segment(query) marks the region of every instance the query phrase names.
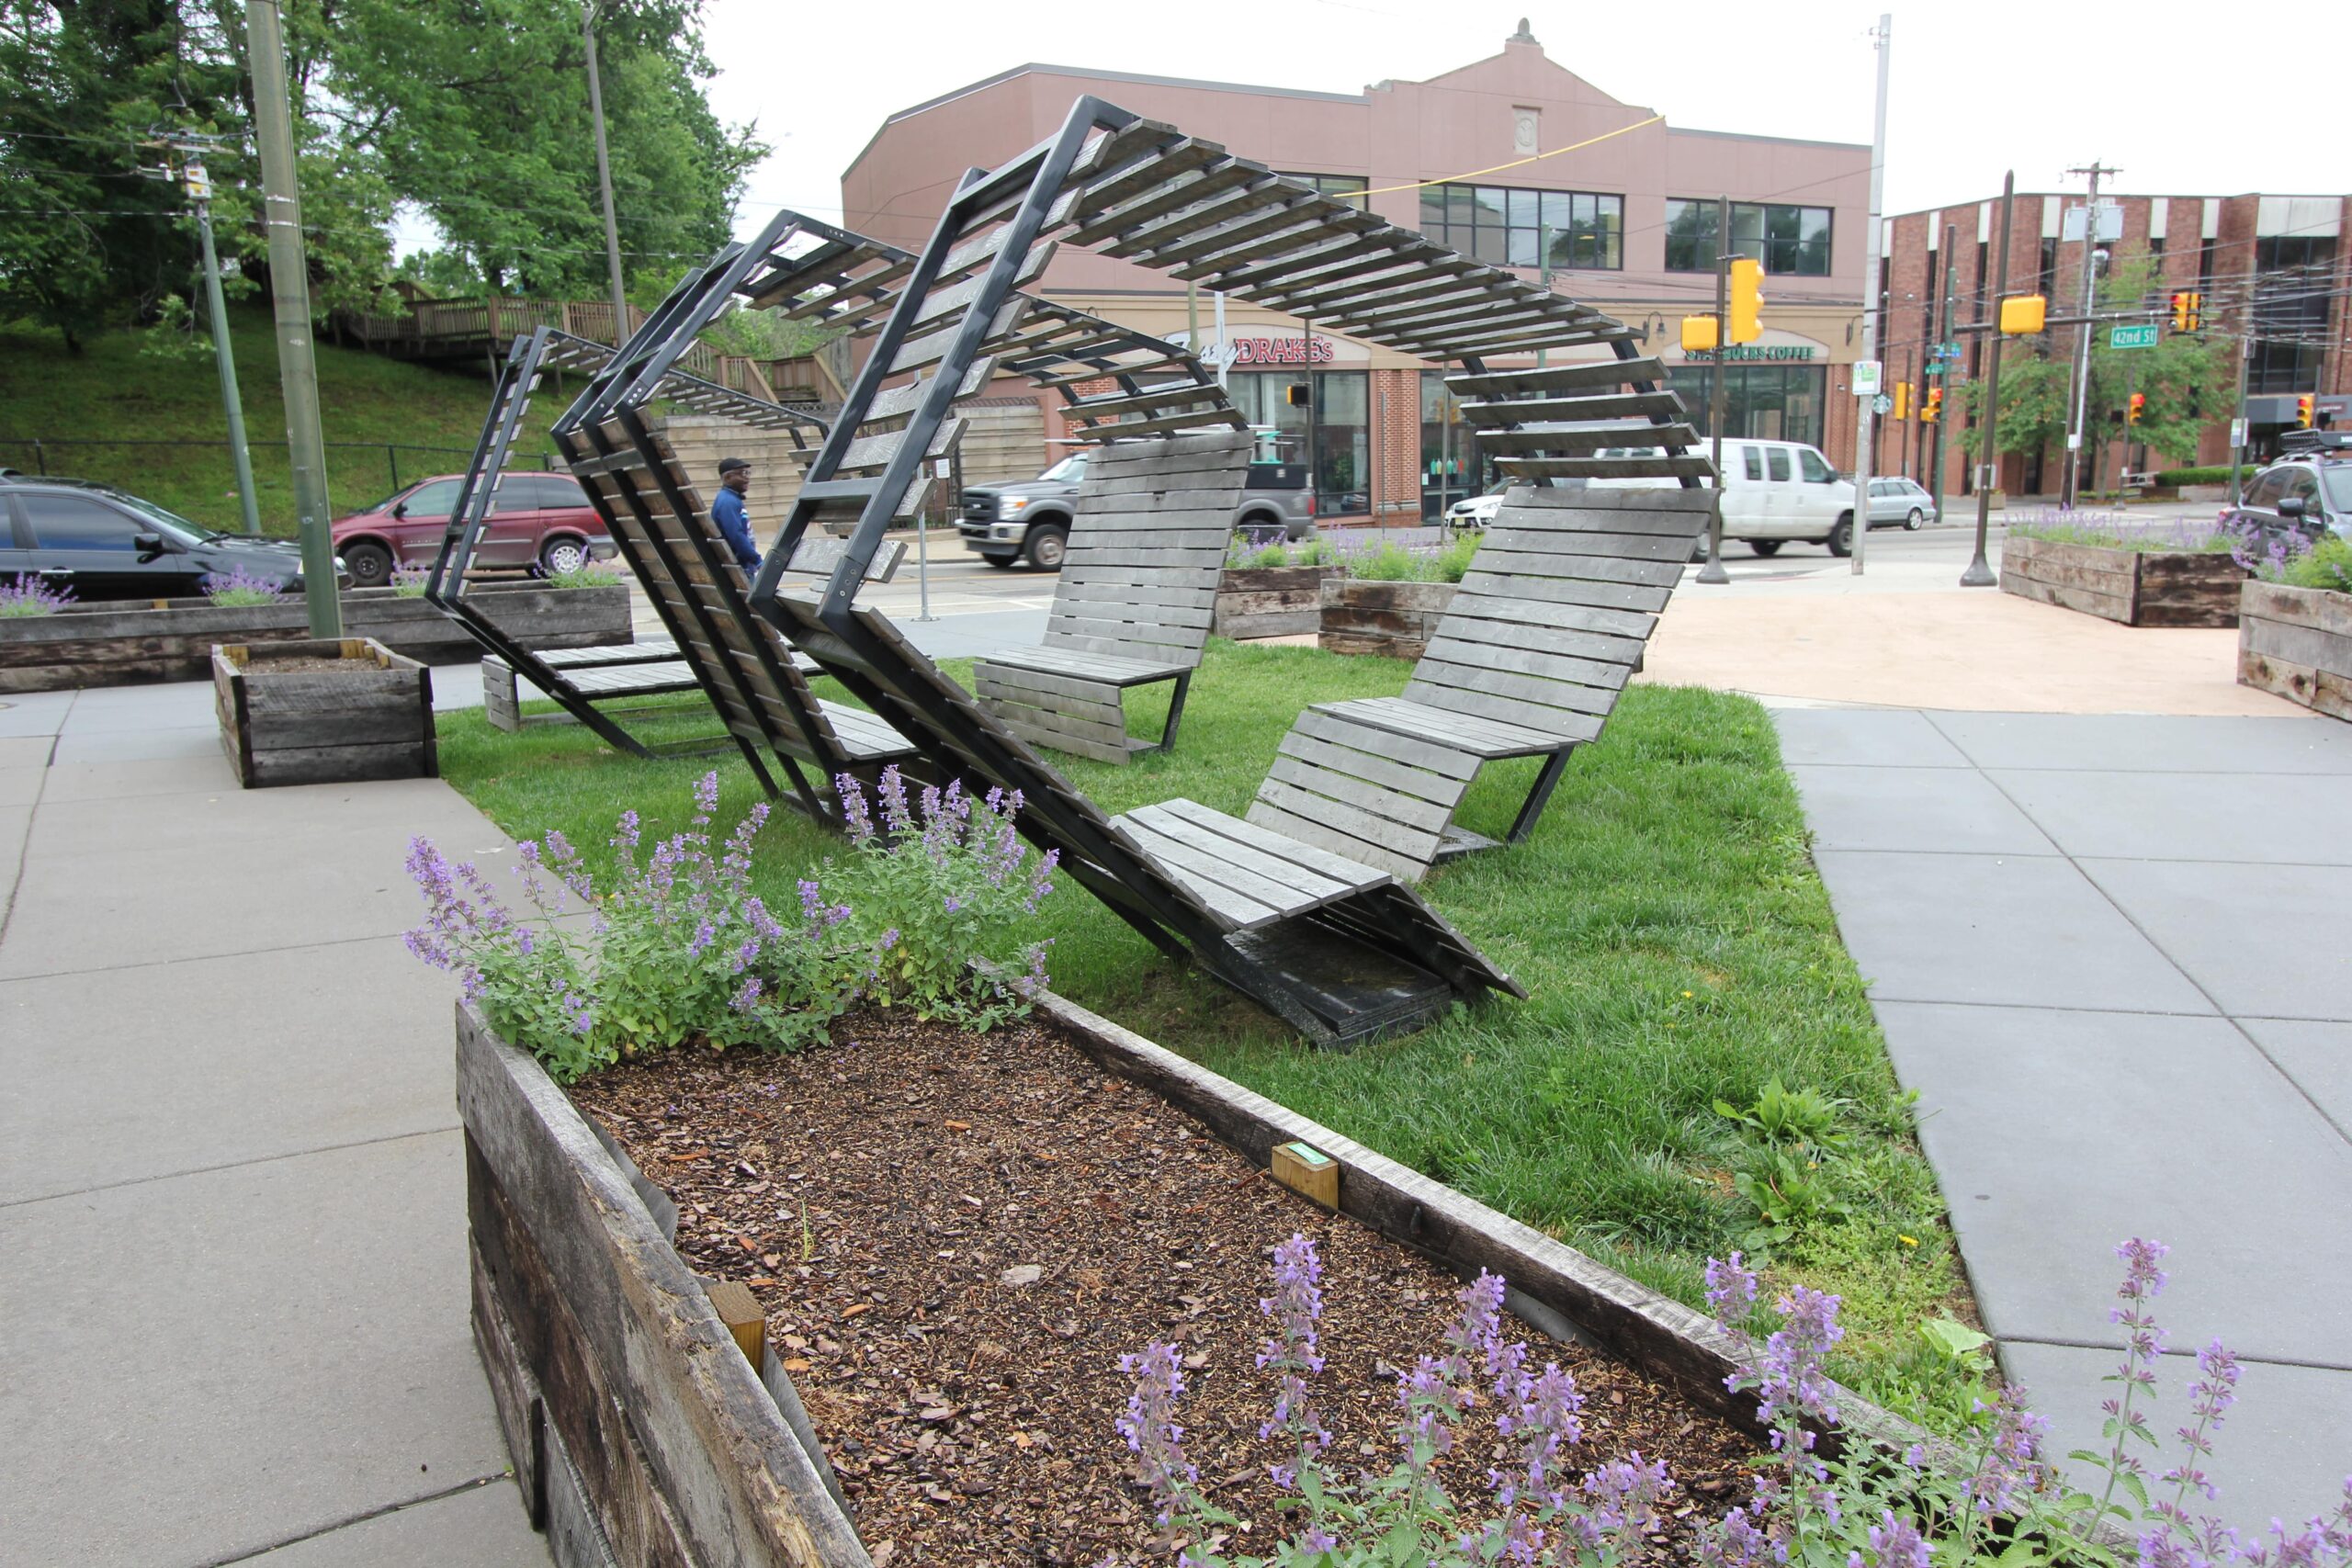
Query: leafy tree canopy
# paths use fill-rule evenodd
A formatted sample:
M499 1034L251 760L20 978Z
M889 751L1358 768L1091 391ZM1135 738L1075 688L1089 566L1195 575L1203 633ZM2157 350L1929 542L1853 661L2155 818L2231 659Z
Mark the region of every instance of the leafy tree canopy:
M427 270L436 283L553 296L600 298L605 289L603 238L578 0L286 0L284 8L315 305L321 310L380 302L396 210L430 220L447 242ZM195 225L175 188L140 173L163 162L157 130L199 130L229 139L210 158L216 231L232 294L250 292L266 273L243 0L0 0L0 313L55 325L68 340L111 321L153 319L195 288ZM721 126L707 106L699 0L601 0L594 17L625 270L659 282L725 241L745 170L764 152L746 129Z
M2086 427L2091 439L2120 439L2129 394L2136 390L2148 400L2132 437L2175 462L2193 459L2200 430L2214 418L2228 412L2234 385L2234 339L2173 335L2167 323L2153 348L2109 349L2105 325L2093 328ZM1996 446L2001 453L2030 453L2064 446L2074 369L2068 340L2054 333L2007 344L2003 359ZM2135 256L2118 262L2096 291L2101 312L2141 309L2164 299L2153 260ZM1984 382L1973 381L1961 393L1970 423L1959 438L1963 450L1975 457L1982 441Z

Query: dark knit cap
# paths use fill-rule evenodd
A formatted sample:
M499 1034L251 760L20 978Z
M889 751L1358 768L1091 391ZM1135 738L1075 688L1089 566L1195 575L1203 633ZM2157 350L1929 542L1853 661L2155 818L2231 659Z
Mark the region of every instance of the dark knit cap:
M738 469L748 469L751 466L749 461L739 457L726 457L719 461L718 470L721 476Z

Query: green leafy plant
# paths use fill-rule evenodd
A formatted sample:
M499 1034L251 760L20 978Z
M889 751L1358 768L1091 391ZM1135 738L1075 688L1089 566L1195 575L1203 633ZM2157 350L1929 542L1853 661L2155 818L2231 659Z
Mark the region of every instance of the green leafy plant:
M620 581L619 574L612 568L603 563L592 560L573 569L544 570L540 579L548 586L563 591L607 586Z
M1321 567L1338 564L1340 558L1337 547L1326 539L1317 537L1304 544L1296 553L1295 565Z
M2279 580L2289 585L2352 592L2352 541L2332 536L2290 560L2281 570Z
M1480 539L1475 536L1461 536L1453 540L1441 550L1432 563L1431 570L1434 581L1450 583L1459 583L1466 574L1479 548Z
M1789 1090L1778 1076L1770 1078L1751 1105L1744 1110L1718 1098L1713 1104L1717 1114L1759 1134L1769 1142L1826 1149L1844 1145L1848 1138L1837 1126L1838 1114L1848 1108L1845 1100L1824 1096L1811 1088Z
M1838 1194L1834 1175L1816 1153L1773 1147L1757 1151L1747 1168L1733 1174L1734 1190L1754 1208L1758 1223L1744 1238L1747 1247L1759 1252L1786 1244L1809 1230L1847 1218L1852 1207Z

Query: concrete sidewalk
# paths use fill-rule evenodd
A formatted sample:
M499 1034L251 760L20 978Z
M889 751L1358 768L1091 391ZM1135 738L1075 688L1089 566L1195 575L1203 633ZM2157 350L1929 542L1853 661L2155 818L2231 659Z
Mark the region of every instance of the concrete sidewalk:
M1985 1320L2008 1370L2053 1423L2052 1453L2102 1447L2100 1404L2121 1346L2107 1315L2121 1270L2111 1247L2132 1235L2169 1243L2171 1284L2156 1304L2172 1337L2154 1427L2172 1449L2197 1348L2217 1337L2243 1358L2242 1397L2215 1440L2222 1516L2252 1532L2276 1516L2297 1523L2337 1499L2352 1454L2352 728L2316 719L2039 715L1813 708L1775 713L1841 931L1866 980L1902 1083L1920 1092L1919 1120Z
M15 1435L0 1516L0 1564L459 1563L507 1568L548 1561L524 1517L468 1328L462 1150L453 1097L452 982L408 955L400 938L420 908L401 865L413 834L496 867L512 845L437 780L241 791L220 753L209 683L0 697L0 1067L10 1086L0 1113L0 1427ZM435 682L462 702L469 682Z

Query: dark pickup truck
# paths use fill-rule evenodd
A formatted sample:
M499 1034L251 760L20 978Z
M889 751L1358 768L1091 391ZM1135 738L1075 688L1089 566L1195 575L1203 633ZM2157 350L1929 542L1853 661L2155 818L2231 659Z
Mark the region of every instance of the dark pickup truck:
M959 494L958 530L965 543L992 566L1006 567L1023 558L1038 570L1059 570L1089 454L1077 452L1058 462L1035 479L963 489ZM1251 463L1243 493L1233 513L1234 527L1280 531L1292 541L1306 538L1314 530L1314 506L1304 463Z

